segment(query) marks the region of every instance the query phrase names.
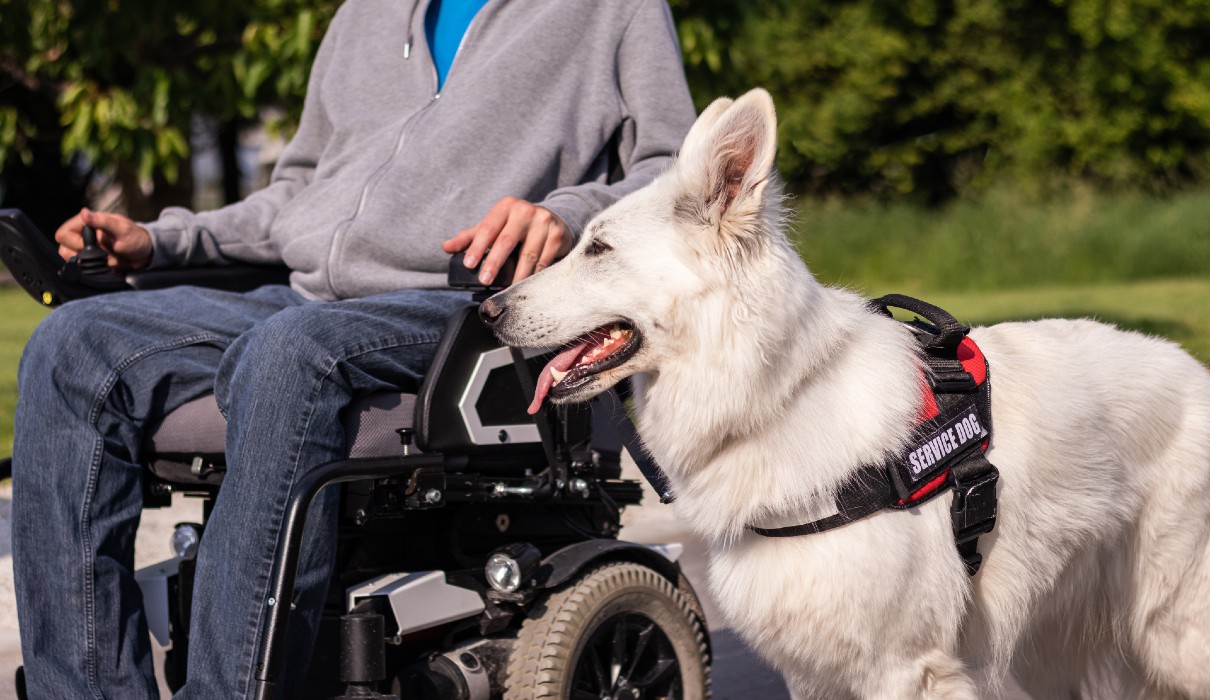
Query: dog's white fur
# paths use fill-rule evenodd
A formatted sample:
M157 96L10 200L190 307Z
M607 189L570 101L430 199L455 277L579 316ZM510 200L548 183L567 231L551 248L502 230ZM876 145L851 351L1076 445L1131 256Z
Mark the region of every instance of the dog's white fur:
M824 534L766 539L744 528L805 523L827 510L834 487L861 465L877 461L902 448L921 408L918 347L902 324L873 313L856 293L818 285L783 234L782 194L773 169L776 123L771 98L757 89L734 102L720 98L699 117L673 169L595 218L568 259L493 298L497 335L514 346L563 344L598 326L624 318L642 333L639 353L562 400L583 399L636 372L650 373L637 421L642 439L672 480L676 511L711 543L710 584L729 623L784 675L795 698L968 698L992 696L1010 671L1035 698L1210 698L1210 372L1174 344L1089 321L1054 320L1003 324L971 331L991 367L993 435L988 457L1002 472L996 530L978 543L986 562L977 576L968 579L953 543L947 495L910 511L887 511Z

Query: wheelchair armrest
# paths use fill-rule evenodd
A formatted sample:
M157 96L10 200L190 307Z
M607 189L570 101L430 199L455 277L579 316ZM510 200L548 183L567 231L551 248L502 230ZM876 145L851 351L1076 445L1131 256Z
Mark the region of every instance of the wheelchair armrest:
M235 264L237 265L169 268L134 272L126 275L125 280L135 290L150 290L182 285L191 285L238 292L252 290L264 285L275 284L288 284L290 269L281 265L265 265Z
M289 270L283 266L241 264L226 266L174 268L134 272L122 278L107 272L103 275L104 279L91 279L73 263L67 263L59 256L56 244L39 230L21 211L14 209L0 209L0 259L18 284L37 301L47 306L55 306L71 300L129 288L146 290L186 284L235 291L248 291L267 284L288 284Z
M467 268L464 263L465 251L457 253L451 256L447 276L447 283L451 288L472 291L479 295L486 296L501 290L510 285L514 276L519 259L521 250L518 246L503 263L494 280L488 285L483 285L478 279L479 268L482 262L472 268Z

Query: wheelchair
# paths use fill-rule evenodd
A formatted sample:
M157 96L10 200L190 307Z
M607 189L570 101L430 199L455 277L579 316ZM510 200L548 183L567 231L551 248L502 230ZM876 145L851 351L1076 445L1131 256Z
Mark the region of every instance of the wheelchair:
M531 417L524 410L543 356L501 346L470 307L452 317L417 394L376 394L356 400L343 414L350 455L312 469L291 494L277 551L256 666L256 696L266 700L280 696L281 667L301 538L310 503L324 487L342 488L336 561L306 685L307 699L366 698L469 700L540 698L709 698L711 650L703 608L677 562L680 544L642 545L618 540L621 511L642 499L641 483L621 477L621 454L635 434L621 396L609 392L585 406L550 407ZM175 493L203 499L203 523L180 523L173 534L174 558L136 572L151 633L166 650L163 672L172 691L184 685L196 551L225 471L222 418L211 395L177 409L148 431L144 507L166 507ZM50 307L99 292L190 284L238 290L287 281L285 269L250 266L150 271L119 277L106 268L104 255L86 235L85 251L64 264L52 243L17 210L0 210L0 259L33 299ZM495 289L482 287L457 259L451 261L450 285L468 289L480 300Z

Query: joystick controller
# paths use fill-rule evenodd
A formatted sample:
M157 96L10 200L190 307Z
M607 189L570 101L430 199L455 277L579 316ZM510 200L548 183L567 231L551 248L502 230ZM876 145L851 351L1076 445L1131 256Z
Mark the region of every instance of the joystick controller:
M80 252L67 261L61 273L62 278L70 282L78 282L93 289L105 290L126 288L127 284L121 276L109 268L108 255L98 244L96 231L90 225L84 225L81 232L84 244Z

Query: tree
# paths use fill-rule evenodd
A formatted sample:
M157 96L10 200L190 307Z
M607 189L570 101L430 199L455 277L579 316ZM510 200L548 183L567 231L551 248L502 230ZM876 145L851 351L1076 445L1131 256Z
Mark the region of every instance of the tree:
M718 0L672 0L693 90L701 105L717 94L735 94L756 85L768 88L778 102L780 121L779 167L798 190L944 199L962 190L1012 182L1043 190L1056 181L1083 179L1097 184L1161 190L1204 179L1210 172L1210 5L1182 0L761 0L733 4Z
M191 190L188 165L190 124L195 114L204 114L221 124L257 118L261 106L278 105L284 110L285 127L298 118L311 62L339 0L180 0L168 3L147 0L0 0L0 165L9 178L16 160L27 169L46 159L82 155L91 166L111 172L121 186L127 210L135 219L153 218L164 204L190 204Z

